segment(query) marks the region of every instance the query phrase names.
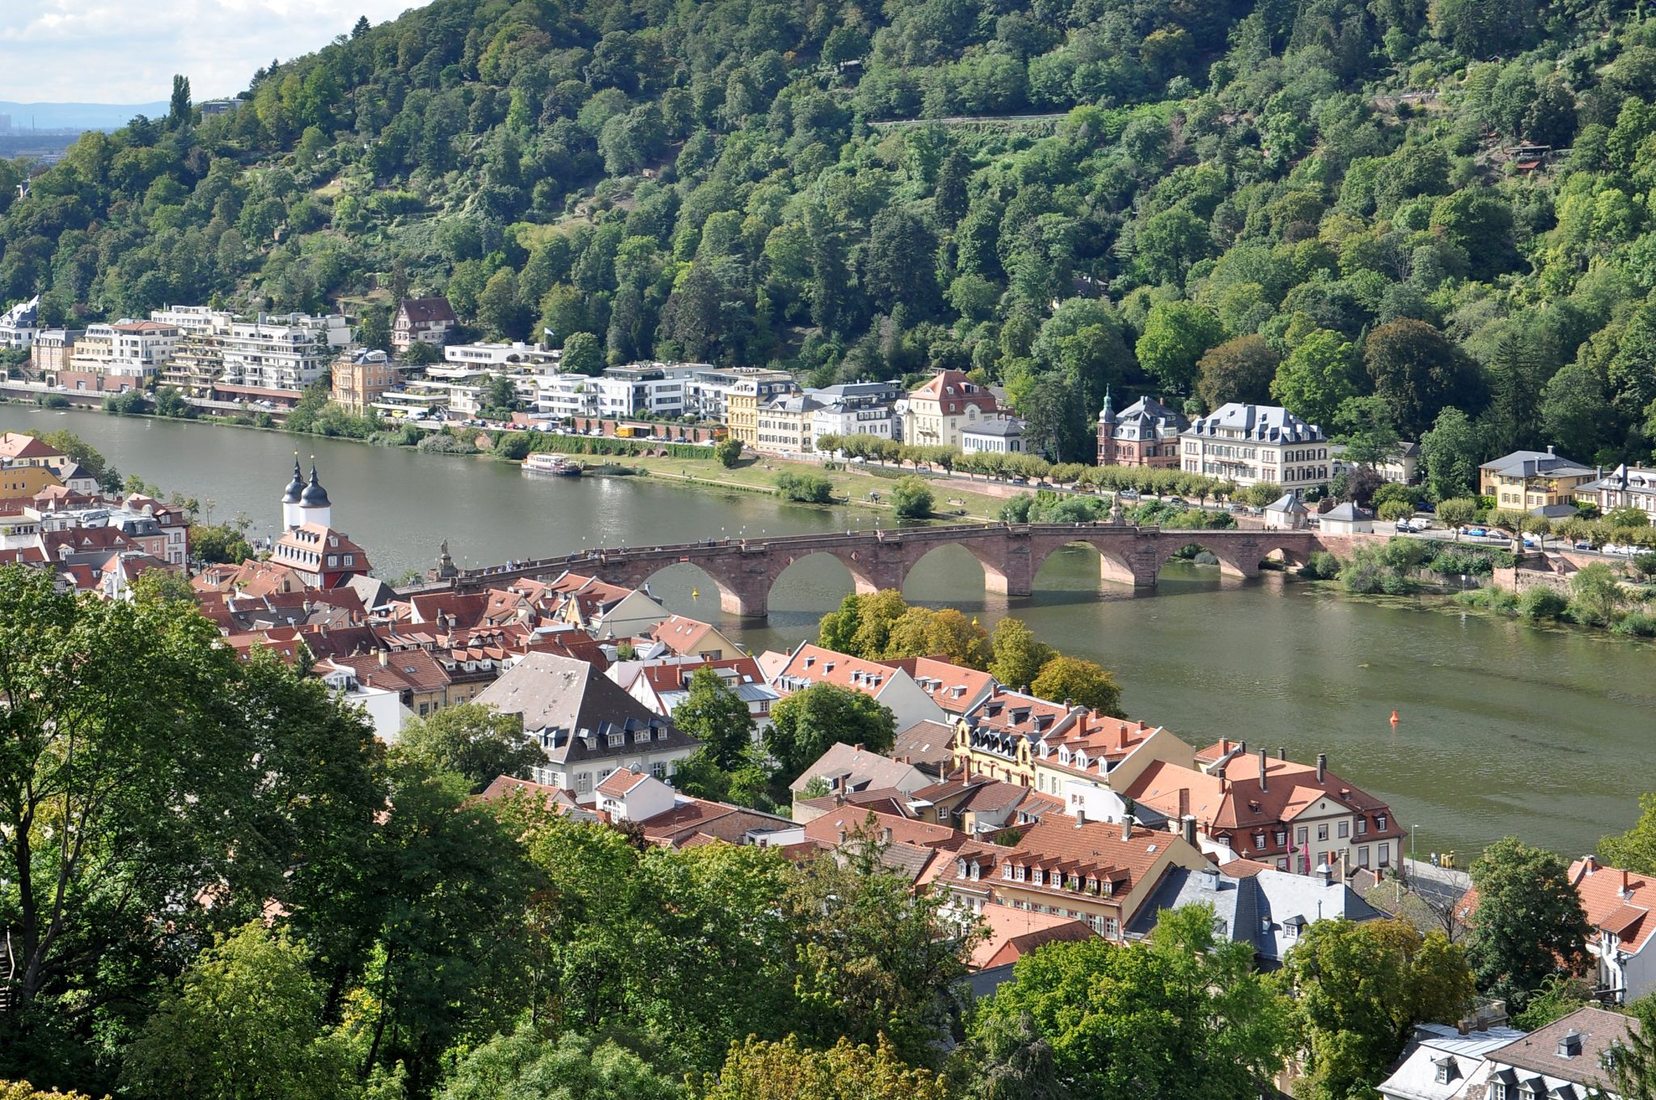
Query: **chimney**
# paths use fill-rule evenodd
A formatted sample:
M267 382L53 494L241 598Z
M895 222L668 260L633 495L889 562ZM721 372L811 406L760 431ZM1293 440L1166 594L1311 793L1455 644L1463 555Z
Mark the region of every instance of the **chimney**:
M378 653L378 660L379 664L383 669L389 666L389 650L381 648Z
M1122 834L1121 839L1125 842L1131 840L1132 831L1134 820L1131 814L1123 815L1122 826Z
M1554 444L1548 444L1546 449L1549 456L1554 456Z
M1186 787L1182 787L1178 789L1178 813L1181 819L1189 815L1190 811L1190 790Z
M1186 814L1181 819L1182 832L1185 842L1193 847L1198 847L1197 840L1197 819L1192 815Z
M1222 755L1229 754L1231 747L1231 741L1227 738L1223 738L1221 742L1221 751Z
M1591 853L1583 858L1583 874L1589 876L1595 872L1598 868L1596 856Z
M865 751L865 743L856 743L854 746L854 751L859 752Z
M1237 750L1239 756L1247 753L1247 743L1244 739L1237 742Z
M1079 805L1075 807L1074 815L1075 819L1075 828L1082 828L1087 824L1086 813L1084 806Z
M1268 790L1268 780L1267 767L1268 755L1266 749L1259 749L1259 784L1262 792Z
M1325 781L1327 765L1327 753L1318 753L1317 758L1316 777L1319 784Z
M1620 896L1624 901L1630 898L1631 891L1629 883L1629 873L1625 868L1621 870L1621 877Z

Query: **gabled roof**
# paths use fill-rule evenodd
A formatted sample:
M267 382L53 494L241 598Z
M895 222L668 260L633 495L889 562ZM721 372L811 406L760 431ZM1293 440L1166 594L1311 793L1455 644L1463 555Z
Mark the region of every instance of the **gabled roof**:
M1596 1088L1610 1087L1601 1060L1612 1044L1630 1045L1630 1036L1639 1030L1637 1018L1587 1005L1517 1040L1488 1052L1486 1056L1491 1063L1505 1065ZM1559 1054L1560 1041L1572 1033L1578 1038L1579 1052L1567 1057Z
M881 661L884 665L907 672L927 695L943 710L957 716L963 715L979 699L994 687L995 681L989 673L960 666L937 657L918 657Z
M623 798L632 790L651 778L643 773L625 768L618 768L596 787L596 791L599 795L614 798Z
M987 927L987 935L973 949L969 964L972 969L980 970L1009 964L1038 947L1051 942L1090 940L1095 934L1089 926L1077 919L1001 905L986 905L978 915Z
M818 684L826 683L876 697L895 677L907 675L899 668L827 649L811 643L803 643L796 649L785 667L771 682L780 693L787 694Z
M399 313L406 316L411 323L420 324L457 323L457 318L448 300L444 297L424 297L426 298L404 299L399 305Z
M545 653L531 653L481 692L473 701L521 717L525 733L537 737L550 760L558 763L636 753L640 738L648 733L649 752L694 748L699 742L678 730L669 719L656 715L589 664ZM610 745L611 735L615 735L620 744Z
M831 746L789 785L789 790L796 793L803 791L816 777L827 780L830 786L849 790L890 787L912 792L929 784L929 779L915 767L859 747L839 742Z
M0 435L0 459L15 461L21 459L41 460L66 458L65 453L43 442L35 436L23 433L7 432Z
M1656 917L1651 911L1656 905L1656 878L1601 865L1596 860L1580 859L1570 865L1569 876L1579 895L1589 924L1618 937L1620 950L1633 954L1641 953L1656 933Z
M706 642L715 640L723 642L725 637L711 624L676 614L670 614L667 618L651 627L646 636L652 640L661 642L678 654L697 654Z

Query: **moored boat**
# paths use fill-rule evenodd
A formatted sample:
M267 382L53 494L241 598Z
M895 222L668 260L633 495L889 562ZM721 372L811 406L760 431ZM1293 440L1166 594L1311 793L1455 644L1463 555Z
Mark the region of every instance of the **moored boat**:
M565 456L544 452L530 454L522 463L522 469L525 474L544 474L554 476L580 476L582 470L580 466L570 461Z

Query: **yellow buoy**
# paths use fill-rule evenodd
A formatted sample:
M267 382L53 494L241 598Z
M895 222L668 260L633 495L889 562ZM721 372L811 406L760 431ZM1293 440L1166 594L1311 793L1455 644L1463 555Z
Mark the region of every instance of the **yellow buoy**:
M699 589L693 588L691 594L693 600L699 600Z

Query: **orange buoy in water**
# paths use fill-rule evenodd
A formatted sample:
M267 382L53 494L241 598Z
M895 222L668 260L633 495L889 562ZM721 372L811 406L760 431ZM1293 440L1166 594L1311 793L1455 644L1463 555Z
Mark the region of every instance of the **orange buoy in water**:
M1398 711L1395 708L1391 713L1389 721L1393 728L1399 724L1400 720Z

